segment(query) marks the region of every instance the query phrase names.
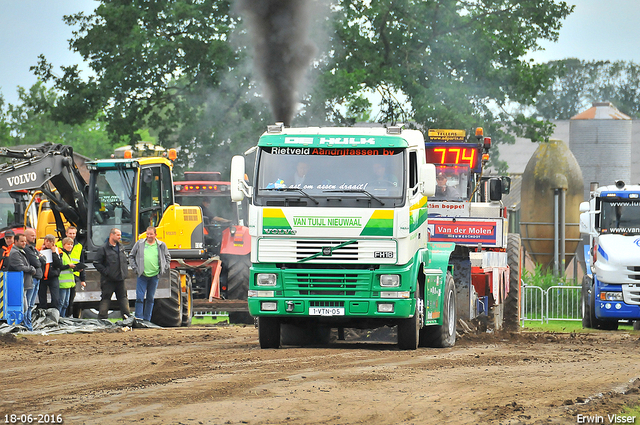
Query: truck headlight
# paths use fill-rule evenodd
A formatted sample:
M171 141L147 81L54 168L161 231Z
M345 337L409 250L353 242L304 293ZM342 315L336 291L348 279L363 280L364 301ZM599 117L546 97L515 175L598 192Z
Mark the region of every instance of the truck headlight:
M378 312L389 313L393 313L394 311L394 304L392 303L379 303L377 306L377 308Z
M273 298L275 295L275 291L271 290L272 291L267 291L249 290L248 293L248 297L252 298L255 297L266 297Z
M381 292L380 293L380 297L383 298L402 298L406 299L410 298L410 293L409 291L391 292L387 292L383 291Z
M400 279L399 275L380 275L380 286L383 287L398 287L400 284Z
M277 311L277 302L266 301L262 301L264 302L261 302L261 310L264 311Z
M623 301L623 297L622 292L612 292L604 291L600 293L600 300L605 301Z
M256 277L256 285L261 286L275 286L277 281L277 279L276 274L268 273L259 273Z

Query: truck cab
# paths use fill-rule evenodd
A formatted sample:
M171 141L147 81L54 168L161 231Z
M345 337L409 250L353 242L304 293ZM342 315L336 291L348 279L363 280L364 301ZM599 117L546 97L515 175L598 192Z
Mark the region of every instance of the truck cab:
M613 185L597 187L595 183L589 200L580 204L580 232L589 235L589 245L585 247L585 256L587 264L587 275L583 277L582 288L583 328L617 329L619 320L635 320L634 328L638 328L640 317L640 185L628 185L619 180Z
M371 328L398 325L398 343L401 348L415 349L420 341L438 346L451 346L455 341L455 308L452 300L453 282L448 271L448 260L454 243L430 244L427 228L427 197L435 194L435 167L425 162L424 138L421 132L399 128L287 128L278 124L268 128L258 141L254 178L252 182L245 181L244 157L237 156L232 160L231 189L232 199L238 201L250 197L249 230L251 237L251 271L248 302L250 313L258 318L260 343L263 348L274 348L293 340L292 335L316 335L318 341L327 342L330 328Z
M508 222L507 211L501 201L503 195L510 192L510 177L485 175L484 169L489 157L491 139L484 136L483 128L477 127L474 133L459 129L428 129L426 143L426 161L436 166L437 184L435 196L429 199L429 230L432 241L455 242L456 248L451 257L457 291L458 317L465 320L473 320L477 318L482 328L486 326L496 329L518 330L519 317L519 294L521 270L521 245L519 235L508 234Z

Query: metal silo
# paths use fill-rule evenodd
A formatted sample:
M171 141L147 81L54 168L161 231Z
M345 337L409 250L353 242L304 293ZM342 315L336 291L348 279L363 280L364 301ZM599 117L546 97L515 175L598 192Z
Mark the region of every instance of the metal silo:
M579 164L565 142L551 139L548 143L540 143L528 163L522 176L520 222L520 232L524 246L533 260L545 268L553 269L564 273L566 256L572 257L576 250L580 236L579 227L579 205L582 200L583 186L583 178Z
M615 180L630 182L631 148L632 120L626 115L617 110L610 102L594 102L591 108L571 118L570 123L570 148L581 168L584 182L584 199L588 201L590 182L596 182L603 184L614 184Z

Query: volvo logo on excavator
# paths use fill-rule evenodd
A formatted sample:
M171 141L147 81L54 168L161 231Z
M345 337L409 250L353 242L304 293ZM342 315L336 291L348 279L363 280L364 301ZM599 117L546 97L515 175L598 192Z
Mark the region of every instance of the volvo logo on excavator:
M7 181L10 187L11 187L35 181L37 177L35 172L28 172L30 173L25 173L20 175L9 177L8 176Z

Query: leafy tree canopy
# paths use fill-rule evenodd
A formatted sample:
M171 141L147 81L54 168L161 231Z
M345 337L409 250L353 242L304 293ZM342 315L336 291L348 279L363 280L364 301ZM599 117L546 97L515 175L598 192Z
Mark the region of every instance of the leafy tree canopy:
M57 101L58 96L54 89L48 89L39 81L28 90L21 87L18 90L19 101L18 105L8 104L6 108L0 101L0 144L4 146L27 145L36 145L44 142L61 143L72 146L76 152L91 158L106 157L113 152L112 144L106 131L104 122L100 115L77 124L69 124L58 121L52 117L52 111Z
M634 118L640 118L640 65L633 62L617 61L584 61L572 58L559 61L548 62L548 65L555 76L553 83L547 91L539 97L536 105L536 111L543 117L547 119L568 119L590 107L593 102L610 101L622 112Z
M527 52L537 49L540 39L556 40L562 20L573 10L564 1L538 0L338 0L332 3L308 0L308 4L326 13L309 14L314 22L309 27L326 32L327 38L316 34L312 39L321 41L307 77L310 88L301 97L302 106L293 125L350 124L357 118L368 118L371 108L369 93L378 93L383 102L379 122L410 122L419 127L463 128L484 126L497 142L513 142L511 131L537 140L549 135L550 127L525 114L513 113L514 105L531 106L551 81L551 71L546 65L535 65L522 59ZM45 81L52 81L63 94L53 115L68 122L80 122L103 109L109 132L117 141L126 136L135 142L137 129L150 127L163 145L182 145L185 165L202 168L224 158L218 169L227 168L229 156L255 143L255 138L272 119L247 58L250 54L246 25L229 0L173 1L103 0L92 15L77 14L65 17L67 23L78 27L70 46L87 60L95 75L82 80L77 67L62 67L60 76L43 57L33 71Z

